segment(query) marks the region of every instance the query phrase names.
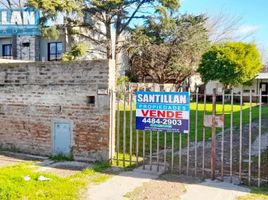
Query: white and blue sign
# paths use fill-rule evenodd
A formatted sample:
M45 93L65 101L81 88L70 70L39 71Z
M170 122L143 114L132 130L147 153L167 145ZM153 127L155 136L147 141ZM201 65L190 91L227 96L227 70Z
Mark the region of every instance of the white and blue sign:
M25 8L23 9L0 9L0 36L4 36L23 35L40 35L39 27L40 13L38 10L34 10L29 8Z
M164 131L169 132L185 133L189 133L190 104L190 96L189 92L156 92L136 91L136 129L139 130Z

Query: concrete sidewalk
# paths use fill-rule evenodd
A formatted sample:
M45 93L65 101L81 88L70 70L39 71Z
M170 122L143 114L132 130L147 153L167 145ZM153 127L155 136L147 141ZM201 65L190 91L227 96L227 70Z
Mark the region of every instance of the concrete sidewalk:
M149 166L146 166L146 170L143 170L142 167L137 168L132 171L123 172L118 175L113 176L112 178L105 182L101 184L97 185L91 185L89 189L87 194L88 200L125 200L124 195L129 192L133 191L136 187L142 186L143 183L148 182L154 179L156 179L165 171L162 167L158 173L155 166L154 165L152 171L149 170Z
M246 195L250 193L250 189L236 185L229 183L217 181L207 180L206 181L198 184L185 184L185 185L187 192L181 196L181 200L192 200L196 199L201 200L234 200L239 196L241 196Z
M47 157L37 156L30 155L21 153L17 153L5 151L0 151L0 168L2 167L6 167L14 165L21 163L34 161L38 161L40 162L46 159L48 159Z
M153 167L152 171L149 170L149 166L146 166L146 170L144 170L140 167L132 171L124 172L114 176L110 179L105 182L98 185L90 185L87 194L87 200L125 200L124 195L143 185L145 183L158 178L165 171L161 168L160 172L156 172L156 167ZM250 193L250 189L243 187L230 183L218 181L206 180L204 182L194 181L189 181L192 177L184 177L183 175L182 179L178 181L185 185L186 191L180 198L182 200L192 200L196 199L201 200L235 200L239 196L246 195ZM183 177L186 179L184 181ZM167 193L170 191L166 191Z

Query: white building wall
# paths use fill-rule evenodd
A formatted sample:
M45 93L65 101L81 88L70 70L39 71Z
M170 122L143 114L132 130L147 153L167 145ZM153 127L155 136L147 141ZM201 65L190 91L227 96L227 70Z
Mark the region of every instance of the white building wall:
M86 55L83 56L78 59L81 60L89 60L106 59L106 49L102 46L95 43L93 41L86 37L87 36L88 36L95 39L93 40L100 41L104 39L101 35L84 28L80 28L78 27L73 29L81 33L83 33L84 36L76 35L63 36L66 37L66 51L70 51L73 45L80 43L86 44L89 47L87 52Z
M200 74L194 74L196 75L192 75L190 78L190 91L193 91L191 92L195 91L196 87L196 86L200 86L204 83L203 82L201 78Z
M40 39L40 60L43 61L47 61L48 59L48 44L52 42L62 42L63 44L63 49L67 48L66 47L65 38L66 37L62 36L59 39L55 40L49 40L42 37Z
M240 94L240 93L243 89L243 92L245 96L249 96L250 94L250 90L252 90L252 94L255 95L259 95L259 91L260 83L268 83L268 79L266 79L260 80L256 79L252 82L254 83L250 86L240 86L234 87L233 92L234 90L234 94ZM217 88L217 92L218 94L222 94L222 91L223 85L217 81L210 81L206 86L206 91L208 95L212 95L213 93L213 89L216 88Z

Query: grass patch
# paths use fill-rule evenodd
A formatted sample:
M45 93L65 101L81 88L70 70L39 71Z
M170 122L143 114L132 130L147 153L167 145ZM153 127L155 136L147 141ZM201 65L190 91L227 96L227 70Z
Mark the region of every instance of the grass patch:
M136 164L136 156L134 155L132 155L131 161L132 159L132 163L130 163L130 154L128 153L125 154L125 167L124 167L124 163L123 159L124 157L123 153L119 153L118 156L118 161L117 163L116 155L115 155L113 163L113 166L120 167L125 168L125 170L130 170L134 169L137 165ZM142 157L138 157L138 163L142 162L143 160L143 158Z
M33 167L32 163L26 163L17 165L14 166L1 168L0 173L0 200L19 200L23 199L32 200L70 200L74 200L79 199L80 190L84 188L90 183L99 183L105 181L110 176L99 173L103 170L106 169L107 165L99 164L95 168L91 169L87 169L74 175L69 177L63 178L47 173L36 172L37 167ZM38 177L42 175L46 177L51 178L51 181L38 181ZM29 181L25 181L23 177L28 176L31 178Z
M61 154L57 154L59 155L54 155L49 157L51 160L60 162L61 161L73 161L73 159L74 161L73 156L68 156Z
M137 136L136 131L135 108L135 104L133 104L132 119L132 124L130 122L130 118L131 112L129 106L126 106L126 110L124 113L124 108L122 104L120 104L120 125L119 129L120 135L119 145L120 147L119 152L122 153L123 151L123 144L124 138L123 134L124 130L124 115L126 122L126 135L125 139L126 147L126 153L130 153L130 127L132 126L132 138L133 154L135 153L134 150L136 147ZM190 117L190 141L194 141L195 137L195 133L196 127L195 122L196 118L196 114L198 115L197 128L197 133L198 141L201 141L203 137L203 126L204 104L199 102L198 108L195 103L191 103L190 110L191 108ZM240 105L236 103L233 107L233 125L235 129L239 127L240 119ZM225 104L224 108L225 128L226 129L230 128L231 120L231 108L232 108L230 104ZM242 107L243 112L243 116L242 120L244 125L249 123L250 103L244 103ZM254 121L258 120L259 116L259 106L253 102L252 107L252 120ZM139 152L139 156L142 156L143 131L138 131ZM149 131L147 131L145 138L146 143L145 144L146 152L148 153L150 145L149 141L150 137ZM267 118L268 114L268 106L262 106L262 117L263 119ZM164 134L160 133L159 135L160 149L164 149ZM206 107L206 114L212 114L212 104L207 102ZM156 132L153 132L153 139L152 143L153 145L153 149L156 149L157 141ZM222 104L218 103L216 106L216 114L222 114ZM182 134L182 145L186 147L187 139L187 134ZM172 138L171 134L167 134L167 147L170 148ZM211 129L206 127L206 139L211 138ZM175 134L175 147L179 145L179 134ZM234 131L234 135L239 132ZM220 132L221 128L216 131ZM117 113L117 120L118 118L118 111ZM118 128L116 126L116 131Z
M238 200L268 200L268 188L252 188L251 194L245 196L241 196L236 199Z

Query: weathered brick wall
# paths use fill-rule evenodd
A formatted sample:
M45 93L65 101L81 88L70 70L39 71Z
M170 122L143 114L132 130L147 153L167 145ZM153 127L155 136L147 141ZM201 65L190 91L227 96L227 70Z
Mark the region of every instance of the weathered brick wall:
M73 143L72 147L74 158L78 160L107 160L111 152L110 153L112 135L111 122L111 111L110 96L105 94L98 95L99 89L113 89L115 79L113 71L114 67L113 62L106 60L99 60L95 61L83 61L67 63L53 63L49 62L43 63L5 64L0 64L0 144L2 148L12 148L23 152L42 155L52 155L52 121L57 119L66 120L70 120L73 124ZM95 105L89 104L88 96L95 96L96 101Z

